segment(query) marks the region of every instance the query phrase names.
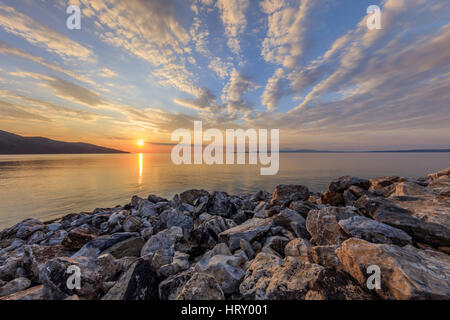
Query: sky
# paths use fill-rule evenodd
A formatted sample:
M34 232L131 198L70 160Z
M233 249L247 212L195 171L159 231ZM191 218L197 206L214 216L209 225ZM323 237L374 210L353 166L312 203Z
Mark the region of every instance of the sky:
M27 136L43 136L59 140L87 142L132 152L164 152L172 146L171 133L178 128L193 129L193 121L203 121L203 128L253 128L280 129L280 149L373 150L425 148L450 148L450 2L443 0L137 0L0 0L0 129ZM71 30L66 27L67 7L71 4L81 7L81 30ZM368 30L366 23L368 5L378 5L381 9L381 29ZM146 141L143 147L136 146L138 140Z

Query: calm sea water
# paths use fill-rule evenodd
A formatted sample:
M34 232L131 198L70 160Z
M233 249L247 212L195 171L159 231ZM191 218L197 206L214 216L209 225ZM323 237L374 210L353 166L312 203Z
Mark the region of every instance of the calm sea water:
M309 153L299 153L295 154L283 153L280 157L280 170L276 176L259 176L259 165L186 165L176 166L172 164L169 154L125 154L103 155L22 155L0 156L0 229L31 217L46 220L74 212L91 211L98 207L114 207L115 205L128 203L132 195L146 196L152 193L172 199L174 194L192 188L202 188L209 191L220 190L235 194L251 192L261 189L272 191L277 184L284 183L304 184L314 191L325 190L331 179L348 174L368 178L386 175L396 175L408 177L419 177L450 166L450 153Z

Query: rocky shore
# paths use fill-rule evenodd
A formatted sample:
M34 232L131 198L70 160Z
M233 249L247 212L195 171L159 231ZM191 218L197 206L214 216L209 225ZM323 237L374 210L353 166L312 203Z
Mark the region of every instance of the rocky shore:
M68 215L53 221L44 222L28 219L0 232L0 300L68 299L73 300L100 299L192 300L205 299L233 300L248 299L305 299L309 300L344 299L450 299L450 167L422 178L381 177L368 180L349 176L339 178L329 183L329 190L323 193L312 193L303 185L278 185L272 194L262 190L253 194L229 195L224 192L208 192L204 190L188 190L169 200L152 195L145 199L135 196L126 205ZM69 289L68 282L74 265L80 272L80 288ZM367 285L373 266L380 271L380 285L377 289Z

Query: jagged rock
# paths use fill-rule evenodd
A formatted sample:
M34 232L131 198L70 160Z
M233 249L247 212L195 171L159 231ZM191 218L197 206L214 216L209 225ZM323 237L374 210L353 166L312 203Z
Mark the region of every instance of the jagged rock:
M348 219L339 221L338 223L345 233L352 237L360 238L373 243L380 243L395 244L401 246L412 243L412 238L405 232L401 230L365 217L359 216L355 216Z
M216 254L209 258L206 263L200 263L196 264L195 269L196 271L208 274L212 276L216 279L220 286L224 294L230 294L235 292L239 289L239 284L244 275L244 270L243 272L242 265L247 261L241 257L220 254Z
M381 288L376 290L377 294L384 299L450 299L450 282L448 278L450 273L450 256L437 251L417 249L411 246L399 247L394 245L384 244L374 244L361 239L351 238L343 243L341 247L336 250L337 254L343 265L345 270L363 286L366 286L367 276L367 268L371 265L375 265L379 266L381 273Z
M53 233L46 239L39 244L42 245L49 246L60 245L67 235L68 233L67 231L60 229L62 230L58 230Z
M179 197L180 198L180 202L185 203L192 205L194 205L195 200L203 196L208 196L209 198L209 192L205 190L191 189L192 190L188 190L181 193Z
M156 204L156 203L167 202L168 202L168 200L164 198L160 197L156 195L149 195L147 198L147 200Z
M35 232L40 231L44 229L44 225L39 221L34 219L29 219L31 220L26 220L19 224L18 229L17 227L16 237L25 240Z
M36 231L29 237L27 243L30 244L35 244L40 242L46 239L46 234L42 231Z
M4 261L0 267L0 279L5 281L9 281L15 278L16 272L16 270L22 266L23 265L23 261L24 259L23 254L17 254L12 255L8 255L7 259Z
M24 278L17 278L0 287L0 297L8 296L17 292L22 291L30 287L31 283L30 279Z
M342 270L342 265L335 251L339 246L335 245L328 246L314 246L308 249L308 257L310 262L318 264L323 266L329 269L334 268L338 270Z
M180 252L176 251L173 256L171 264L167 264L160 267L158 271L158 274L162 275L162 276L167 278L169 276L185 270L189 269L190 265L189 260L189 255L182 252Z
M352 186L357 186L361 188L366 190L369 189L370 185L371 185L369 180L356 177L348 176L343 176L332 181L329 185L329 190L332 192L338 193L342 193L346 190L350 188Z
M53 223L47 224L46 226L46 230L52 232L54 232L60 230L62 226L61 223L55 222Z
M158 284L159 280L157 275L147 259L141 258L134 262L102 299L103 300L156 300L158 297Z
M0 300L43 300L43 285L38 285L22 291L17 292L7 296L0 298Z
M174 251L175 243L179 240L183 238L183 230L179 227L172 227L169 229L163 230L150 238L143 247L141 251L141 256L145 256L153 253L159 250L165 250L163 249L171 250L173 256Z
M308 188L302 185L288 185L280 184L282 185L277 185L272 196L270 204L273 205L282 205L290 201L307 200L310 194Z
M287 243L287 244L284 249L284 252L285 256L292 256L297 258L300 260L305 261L309 261L308 254L311 247L311 245L309 241L305 239L301 238L297 238Z
M213 276L203 273L195 273L186 284L185 284L176 298L178 300L225 300L224 294L216 280Z
M399 182L404 181L404 179L396 176L388 176L384 177L380 177L372 179L370 179L371 186L368 190L378 195L386 197L390 195L394 190L395 188L395 184Z
M114 276L118 271L118 265L110 254L105 254L95 258L81 256L76 258L60 257L48 261L41 270L40 280L44 286L44 296L48 299L63 299L74 294L87 299L97 299L103 292L103 282ZM71 289L66 285L69 278L73 273L68 272L70 266L76 266L80 269L81 277L81 284L80 289L75 288Z
M84 245L94 239L95 239L95 236L81 232L77 231L70 231L64 239L63 238L62 244L66 250L73 251L81 249Z
M248 241L244 239L240 239L240 246L241 250L242 250L246 253L247 257L251 260L255 257L255 252L252 246Z
M123 221L122 226L124 231L127 232L135 232L139 230L141 226L141 221L135 217L131 216L129 216Z
M273 220L269 218L265 219L254 218L248 220L244 223L229 229L219 234L219 241L227 243L232 252L240 247L240 239L244 239L250 242L261 239L270 229L273 225Z
M416 183L410 182L403 182L396 184L394 192L389 196L417 196L430 195L434 192L433 191L420 185Z
M208 201L207 208L208 213L225 217L229 217L236 213L236 209L234 205L231 201L228 194L224 192L214 192L210 197Z
M119 232L120 233L115 233L111 235L107 235L98 237L85 244L80 250L75 253L72 257L85 256L97 256L103 251L115 244L131 237L139 236L137 233Z
M444 225L424 221L412 215L411 211L402 208L387 199L381 198L380 197L374 198L366 196L363 196L355 202L355 206L361 214L368 216L379 222L384 223L393 227L403 230L411 236L417 241L436 246L450 246L450 228Z
M175 300L185 284L187 283L194 273L194 271L192 268L177 274L172 275L160 283L158 287L159 289L159 300Z
M307 216L310 210L317 209L317 206L314 204L310 202L306 201L294 201L290 203L289 208L296 211L306 219Z
M282 264L282 259L275 255L268 253L260 252L262 253L257 254L255 258L246 272L244 279L241 283L239 287L240 292L245 299L254 300L260 300L264 298L266 293L266 289L275 269Z
M306 222L306 227L316 245L330 245L339 244L349 237L343 232L338 223L338 221L357 215L354 211L348 208L326 207L319 210L312 210L308 215Z
M174 226L182 228L185 235L189 234L192 230L194 226L193 219L190 215L182 213L178 213L176 209L170 209L163 212L160 216L160 222L163 226L159 229L164 229L174 227Z
M156 217L158 214L156 210L156 205L153 203L147 200L143 199L140 203L138 209L138 214L143 217Z
M450 167L447 168L442 170L435 173L430 174L427 176L431 179L437 179L443 176L450 176Z
M277 236L273 236L267 238L262 249L263 252L274 253L275 253L281 257L284 255L284 248L289 241L289 239L284 237Z
M320 199L322 204L327 204L333 206L341 206L345 205L345 199L343 195L344 194L333 192L335 191L328 191L322 194Z
M141 237L132 237L117 243L102 252L102 254L109 253L113 255L117 259L125 257L140 257L141 250L145 243L144 239Z
M283 209L279 214L275 216L273 220L276 225L279 225L285 227L289 227L290 223L295 222L299 222L303 224L307 223L306 222L304 217L297 212L293 210L289 209Z
M50 246L46 246L33 245L24 247L24 258L23 263L27 270L28 270L30 279L38 283L41 272L41 270L46 262L53 259L57 257L62 257L70 255L66 252L64 247L60 245Z

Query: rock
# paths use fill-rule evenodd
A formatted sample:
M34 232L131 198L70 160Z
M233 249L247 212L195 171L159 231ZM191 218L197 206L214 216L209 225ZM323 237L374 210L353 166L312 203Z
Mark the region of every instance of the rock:
M31 283L30 279L24 278L18 278L9 282L0 288L0 297L2 297L10 295L24 290L30 287Z
M337 254L343 265L345 270L363 286L366 286L367 276L367 268L371 265L378 265L381 271L381 289L376 290L377 294L384 299L414 300L417 299L450 299L450 281L447 280L450 273L450 256L436 251L417 249L411 246L400 247L388 244L374 244L361 239L351 238L343 243L341 247L336 250Z
M219 215L225 217L229 217L236 213L236 209L234 205L231 201L228 194L224 192L214 192L208 201L207 208L208 213L215 215Z
M273 220L269 218L265 219L253 218L240 225L236 226L225 231L219 234L219 241L227 243L232 252L240 247L240 240L244 239L250 242L261 239L270 229L273 225Z
M160 229L170 228L175 226L182 228L185 235L187 236L192 230L194 226L193 219L189 214L179 213L175 209L171 209L163 212L160 216L160 222L164 225Z
M186 283L187 283L194 273L195 272L191 269L179 273L171 276L166 279L159 284L159 300L176 300L178 295L183 288Z
M150 238L145 244L142 248L141 252L141 256L145 256L153 253L159 250L165 250L163 249L171 250L173 256L174 251L175 243L179 240L183 238L183 230L179 227L172 227L169 229L163 230Z
M62 226L61 223L55 222L53 223L51 223L47 225L46 226L47 231L54 232L60 230Z
M252 246L251 245L248 241L244 239L240 239L240 246L241 250L242 250L246 253L247 257L251 260L255 257L255 252Z
M127 232L134 232L138 231L141 227L141 221L135 217L131 216L129 216L123 221L122 226L124 231Z
M302 185L285 185L281 184L281 185L276 186L270 204L273 205L282 205L286 203L286 202L302 200L307 200L310 194L308 188Z
M379 222L386 224L404 231L414 238L414 240L435 246L450 246L450 228L444 225L424 221L412 215L411 211L402 208L387 199L381 198L380 197L374 198L366 196L363 196L355 202L355 206L360 213L366 216L368 216Z
M442 170L435 173L433 173L428 175L429 178L434 180L439 178L443 176L450 176L450 167L447 168Z
M204 264L200 263L196 264L195 269L196 271L201 272L208 274L212 276L216 279L222 290L224 294L229 294L233 293L237 291L240 283L244 275L244 272L241 267L246 261L243 258L229 255L218 254L213 256Z
M334 268L337 270L342 270L342 265L335 251L340 246L334 245L328 246L317 246L311 247L308 251L308 255L310 262L318 264L323 266L329 269Z
M338 193L342 193L346 190L350 188L352 186L356 186L366 190L368 190L371 185L369 180L356 177L347 176L343 176L332 181L329 185L329 190L332 192Z
M158 297L158 284L159 280L155 270L153 270L148 260L146 259L140 258L131 265L128 269L102 299L103 300L156 300Z
M46 299L64 299L75 294L84 299L96 299L103 294L103 283L115 275L118 271L119 267L112 256L108 254L105 254L95 258L91 257L79 257L73 258L63 257L59 257L46 262L43 268L41 269L40 280L44 286L44 295ZM71 289L67 286L67 282L70 276L75 273L68 268L73 266L78 267L80 271L80 289L75 288Z
M28 244L35 244L40 242L46 239L46 234L42 231L35 231L28 239Z
M147 200L156 204L156 203L167 202L168 202L168 200L164 198L160 197L156 195L149 195L147 198Z
M194 205L195 200L203 196L208 196L209 198L209 192L205 190L204 190L190 189L192 190L188 190L181 193L179 197L180 198L180 202L185 203L192 205Z
M185 284L176 298L178 300L225 300L224 294L221 288L214 277L210 275L203 273L195 273L186 284Z
M140 257L141 250L145 243L144 239L141 237L132 237L117 243L102 252L102 254L109 253L117 259L125 257Z
M84 245L94 239L95 239L95 236L77 231L70 231L67 235L62 242L62 244L66 250L73 251L81 249Z
M67 231L60 229L62 230L58 230L55 232L45 240L40 243L40 245L47 245L49 246L60 245L62 242L66 237L68 233Z
M155 209L156 207L157 206L153 203L147 200L143 199L140 203L138 208L138 212L140 216L147 217L156 217L158 214Z
M314 204L310 202L306 201L294 201L290 203L289 208L296 211L306 219L307 216L310 210L317 209L317 206Z
M389 196L417 196L430 195L434 192L431 190L420 185L412 182L403 182L396 184L394 192Z
M22 291L17 292L7 296L0 298L0 300L43 300L43 285L38 285Z
M17 230L16 236L17 238L25 240L34 233L34 232L43 230L44 228L40 221L32 219L33 220L26 220L22 222L19 226Z
M326 207L319 210L312 210L308 215L306 222L306 227L316 245L332 245L339 244L348 238L348 237L339 226L338 221L357 215L355 212L348 208Z
M279 225L285 227L289 227L291 222L301 222L304 226L306 222L304 217L297 212L293 210L289 209L283 209L279 214L275 216L273 220L276 225Z
M370 180L371 186L369 190L380 196L388 197L394 190L395 188L395 184L399 182L404 181L404 179L396 176L387 176L385 177L381 177L375 178Z
M157 272L161 275L166 278L171 275L178 273L185 270L189 269L190 265L189 259L189 255L182 252L176 251L175 252L171 262L172 263L161 266Z
M241 283L239 288L240 292L245 299L252 300L259 300L264 299L266 293L266 289L271 278L276 268L281 265L283 260L277 256L272 254L262 252L257 254L255 258L246 272L244 279Z
M41 270L46 262L53 259L57 257L69 256L70 254L66 252L64 247L62 245L48 246L30 245L32 246L26 246L24 252L24 265L29 273L29 278L35 282L39 282L39 278L41 273Z
M19 254L17 255L9 255L0 267L0 279L5 281L9 281L15 278L16 272L17 269L23 265L23 261L24 259L23 254Z
M137 233L123 232L118 232L120 233L115 233L111 235L107 235L98 237L90 241L83 246L80 250L75 253L72 257L85 256L97 256L103 251L117 243L127 239L131 237L135 237L139 235Z
M355 216L348 219L339 221L338 223L345 233L352 237L360 238L373 243L381 243L394 244L402 246L412 243L412 238L408 234L401 230L365 217L359 216Z
M273 236L267 238L262 249L263 252L273 253L274 252L282 257L283 257L284 253L284 248L289 241L289 239L284 237L278 236Z
M341 206L345 205L345 199L343 195L344 194L333 192L335 191L327 191L321 195L321 199L320 199L322 204L327 204L333 206Z
M309 261L308 254L309 254L309 250L311 247L311 245L309 241L305 239L300 238L296 238L288 243L287 244L284 249L284 252L285 256L292 256L297 258L300 260L305 261Z

